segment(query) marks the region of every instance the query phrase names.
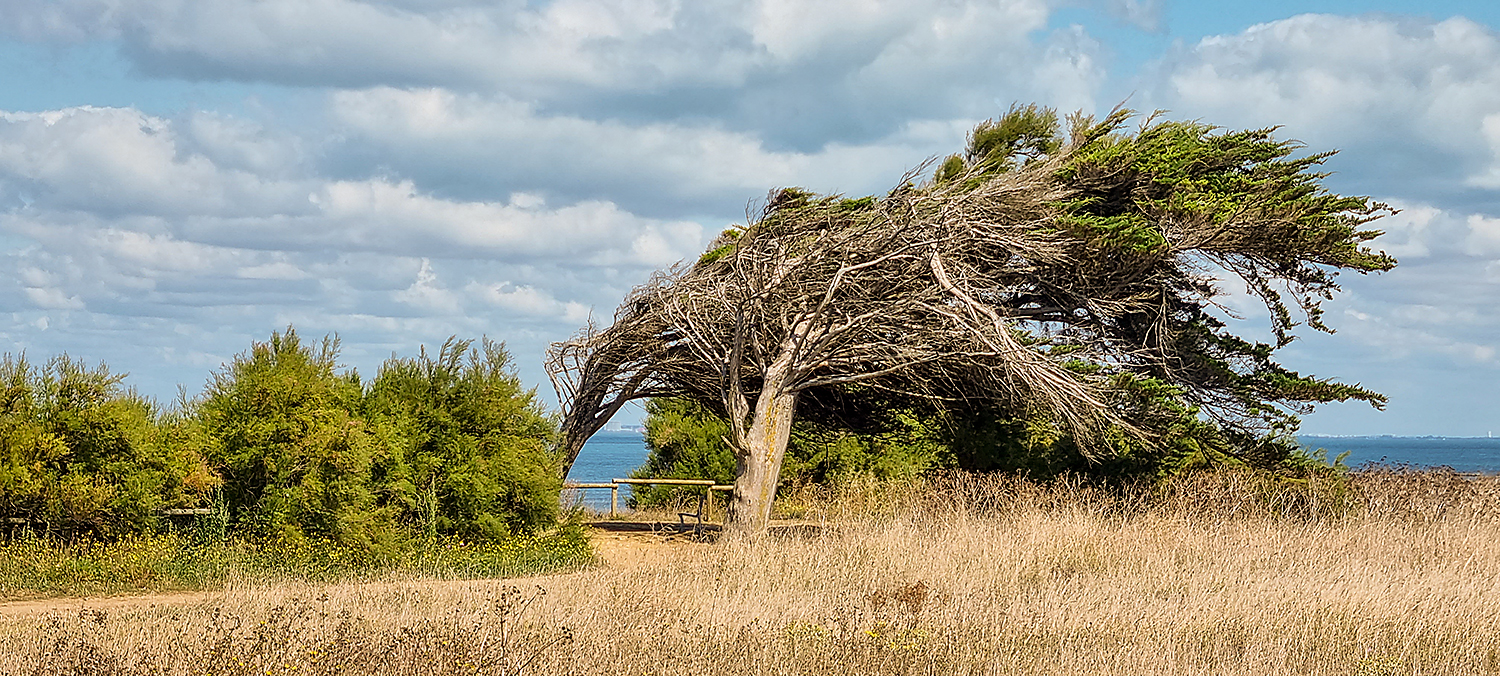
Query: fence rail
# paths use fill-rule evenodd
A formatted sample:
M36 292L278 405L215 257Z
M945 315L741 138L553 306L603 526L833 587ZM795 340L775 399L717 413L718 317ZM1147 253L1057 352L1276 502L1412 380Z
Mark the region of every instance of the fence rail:
M714 491L733 491L733 485L717 484L713 480L683 479L652 479L616 478L607 483L600 482L586 483L565 482L562 487L567 490L603 489L608 488L611 492L610 517L618 516L618 494L620 485L657 485L680 486L698 486L706 488L710 495ZM712 502L710 499L704 509L708 509Z

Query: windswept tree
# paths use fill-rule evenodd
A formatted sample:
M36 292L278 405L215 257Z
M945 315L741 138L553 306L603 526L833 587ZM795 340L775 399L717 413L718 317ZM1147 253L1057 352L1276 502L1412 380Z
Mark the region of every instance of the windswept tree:
M930 180L917 184L915 171L885 196L848 199L791 189L774 191L757 219L724 232L698 261L659 274L630 294L609 328L592 327L553 348L548 365L564 401L563 457L569 465L584 441L629 399L663 395L687 397L725 416L739 466L729 519L751 529L767 520L792 422L802 400L826 400L829 392L882 392L897 397L958 405L982 403L1048 422L1092 457L1160 449L1190 435L1250 461L1267 436L1290 429L1311 403L1356 399L1382 404L1377 393L1289 371L1272 360L1300 322L1323 332L1321 302L1332 297L1338 270L1385 271L1396 261L1363 245L1381 233L1362 228L1389 209L1366 198L1335 195L1322 188L1324 153L1296 157L1300 144L1274 139L1273 130L1226 131L1205 124L1147 119L1129 132L1130 111L1119 110L1100 120L1074 115L1065 135L1053 111L1028 105L974 129L967 150L940 163ZM1221 283L1235 276L1270 312L1274 345L1249 341L1228 331Z

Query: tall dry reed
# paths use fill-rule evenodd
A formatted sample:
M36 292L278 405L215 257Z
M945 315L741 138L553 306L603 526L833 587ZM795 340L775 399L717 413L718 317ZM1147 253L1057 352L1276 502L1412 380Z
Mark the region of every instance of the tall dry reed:
M1315 479L1300 484L1230 473L1182 479L1163 485L1108 489L1069 479L1045 485L1014 478L955 475L912 484L863 485L787 500L804 519L795 530L715 543L610 542L615 547L653 547L660 556L525 581L439 582L417 579L334 586L291 584L235 587L199 605L15 618L0 626L0 672L28 674L470 674L710 674L904 673L917 674L1471 674L1500 672L1500 485L1495 478L1387 470L1357 474L1350 483Z

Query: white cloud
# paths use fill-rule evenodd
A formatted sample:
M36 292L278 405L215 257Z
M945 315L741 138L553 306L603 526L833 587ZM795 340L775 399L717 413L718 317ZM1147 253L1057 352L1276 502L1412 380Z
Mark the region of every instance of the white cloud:
M286 280L299 280L308 278L308 274L296 265L283 261L279 261L238 268L236 276L247 279Z
M1045 25L1049 4L1041 0L911 1L859 0L819 3L711 0L558 0L548 3L459 1L438 3L364 2L353 0L196 0L192 2L144 0L15 0L0 7L0 17L11 34L31 39L119 39L137 62L151 72L191 77L259 79L341 86L393 83L418 85L476 83L533 90L572 85L619 91L683 84L741 85L753 74L840 51L865 64L890 49L896 55L965 53L971 59L976 46L1011 41Z
M1500 218L1492 218L1477 214L1468 216L1467 223L1470 231L1467 241L1469 251L1476 255L1493 255L1500 256Z
M255 135L249 126L222 117L211 119L213 134L196 133L193 140L186 139L175 122L127 109L74 108L35 114L0 114L0 184L23 185L32 194L24 208L0 215L0 227L36 240L60 243L60 233L102 240L94 247L144 270L222 270L248 256L243 249L308 251L330 246L342 251L380 251L406 255L549 256L622 265L654 265L695 254L699 244L696 223L640 218L607 201L587 200L550 209L538 194L512 194L508 202L442 199L419 189L413 182L385 179L333 180L308 173L286 175L298 165L296 142L257 138L241 145L232 141ZM245 168L228 170L198 150L206 137L218 143L215 154ZM205 118L198 114L184 124L200 128ZM248 268L277 261L244 262ZM246 274L241 277L270 278L263 274Z
M1428 204L1404 202L1400 200L1392 200L1388 203L1399 212L1382 218L1371 226L1385 233L1369 245L1372 249L1385 252L1402 261L1426 257L1431 254L1431 240L1435 235L1440 241L1452 231L1451 225L1459 221L1438 208ZM1449 225L1448 229L1434 226Z
M1161 0L1107 0L1105 5L1111 13L1127 22L1147 31L1156 31L1160 29L1162 4Z
M908 168L929 156L958 150L974 120L909 123L893 135L858 145L828 143L812 152L770 149L755 133L729 131L710 123L647 122L638 124L539 113L535 106L506 98L464 94L439 89L407 90L380 88L334 94L330 112L349 130L352 151L376 156L427 177L462 175L458 180L574 193L603 192L618 201L634 201L662 206L676 204L700 205L731 214L742 209L747 200L779 185L805 185L829 191L871 192L888 190Z
M394 294L395 300L415 307L427 313L440 314L456 314L462 310L455 294L442 286L432 269L430 261L424 258L411 286Z
M1481 323L1478 317L1433 306L1404 306L1389 314L1381 316L1350 310L1345 311L1340 335L1379 349L1381 358L1389 363L1416 360L1430 363L1432 355L1444 355L1459 366L1493 366L1499 364L1496 359L1500 344L1491 333L1464 331L1477 326L1493 329L1493 323Z
M448 201L421 193L410 181L395 183L380 179L332 182L308 198L318 207L325 231L316 238L343 248L394 252L431 252L452 255L474 255L513 258L541 256L566 257L579 262L608 261L613 264L656 265L657 259L622 254L635 251L634 242L663 228L682 234L693 234L699 229L692 223L664 223L636 217L607 202L589 201L553 209L522 208L509 203ZM681 258L694 253L700 244L696 235L676 240L669 254ZM296 241L301 225L282 229L287 241Z
M561 302L545 291L529 285L516 285L508 281L492 284L471 284L466 290L472 295L487 303L518 313L531 316L558 319L570 324L580 324L587 320L590 312L588 307L578 302Z
M269 179L248 171L222 168L205 155L193 153L182 141L176 127L170 120L149 116L132 109L79 107L38 113L0 113L0 187L7 183L28 193L29 206L110 214L199 215L235 215L264 210L294 211L299 203L296 197L306 190L291 182Z
M1215 123L1244 127L1283 125L1285 135L1313 142L1315 151L1334 146L1364 157L1362 165L1338 162L1341 171L1388 182L1384 189L1406 189L1405 196L1429 198L1457 182L1483 187L1492 185L1500 169L1500 150L1490 118L1500 113L1500 35L1460 16L1440 22L1376 15L1353 17L1308 14L1255 26L1238 34L1208 37L1165 63L1162 87L1149 98L1179 114L1200 115Z
M43 288L29 287L24 290L28 298L38 307L46 309L56 309L81 310L85 308L84 302L76 296L70 296L60 289L54 288Z
M500 327L528 353L576 328L596 305L607 306L650 269L698 254L703 237L698 222L642 217L602 199L560 200L555 206L542 191L496 190L497 199L436 196L413 181L381 176L335 178L321 172L304 140L223 114L192 113L178 119L145 115L138 110L82 107L31 114L0 112L0 235L10 246L0 261L0 280L9 278L11 324L0 328L0 348L19 351L40 340L38 331L51 330L45 351L117 357L124 350L153 350L143 363L164 365L145 378L183 382L187 371L292 322L309 333L342 332L367 371L397 347L440 342L449 335L476 336Z

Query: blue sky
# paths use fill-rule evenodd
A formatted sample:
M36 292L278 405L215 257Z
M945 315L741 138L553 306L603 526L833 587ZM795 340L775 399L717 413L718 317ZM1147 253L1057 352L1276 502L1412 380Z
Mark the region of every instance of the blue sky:
M1326 406L1305 420L1306 433L1483 435L1500 429L1500 11L1484 2L1322 2L1196 3L1144 0L833 0L828 2L689 0L7 0L0 12L0 350L41 359L62 352L124 370L139 390L167 401L182 383L191 395L222 362L288 323L313 336L338 332L346 364L371 374L383 358L457 335L505 340L522 375L552 400L539 364L543 349L595 317L607 320L625 291L657 269L694 254L723 226L743 219L747 204L783 184L852 194L886 191L909 168L960 148L971 125L1021 100L1098 114L1119 103L1230 127L1278 126L1313 150L1337 149L1328 184L1340 192L1367 194L1402 208L1376 245L1402 260L1389 275L1345 278L1346 292L1328 307L1337 335L1307 335L1284 351L1285 362L1302 371L1362 383L1392 397L1387 412L1355 404ZM1255 336L1265 323L1247 304L1244 331Z

